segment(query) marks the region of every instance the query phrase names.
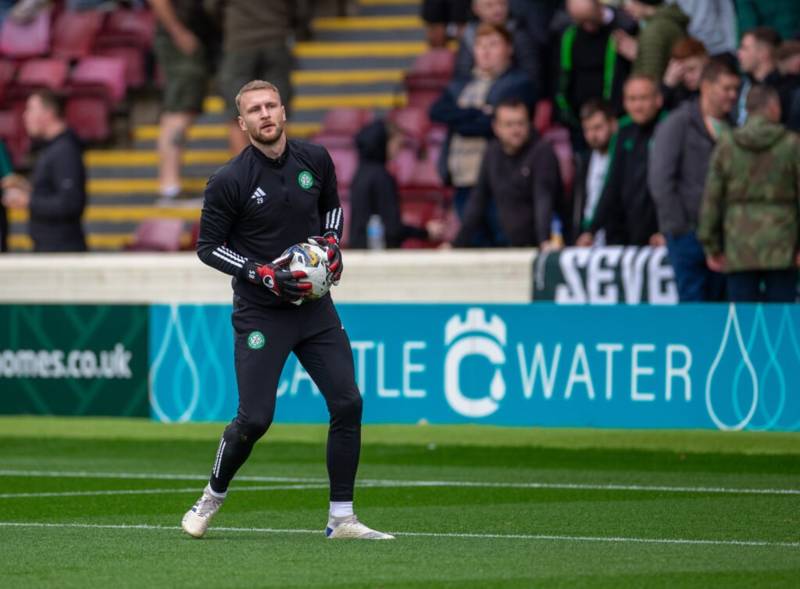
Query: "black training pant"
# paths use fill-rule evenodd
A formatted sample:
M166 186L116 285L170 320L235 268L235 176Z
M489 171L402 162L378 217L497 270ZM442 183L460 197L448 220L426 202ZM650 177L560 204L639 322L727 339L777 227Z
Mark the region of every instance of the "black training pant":
M225 430L215 460L210 481L212 491L224 492L240 466L245 462L255 443L269 428L274 414L279 376L289 354L293 352L319 388L326 402L330 417L327 447L327 460L331 501L352 501L360 450L362 399L356 384L351 346L330 296L290 308L266 308L253 305L235 296L232 319L235 335L234 354L239 396L238 414Z

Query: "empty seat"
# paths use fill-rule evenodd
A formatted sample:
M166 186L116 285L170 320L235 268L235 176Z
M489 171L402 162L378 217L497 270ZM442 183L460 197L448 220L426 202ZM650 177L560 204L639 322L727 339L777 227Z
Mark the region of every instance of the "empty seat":
M92 93L99 91L105 94L110 103L115 104L119 102L125 97L126 89L125 62L121 59L116 57L90 56L81 60L72 71L69 81L71 90L77 92L86 91Z
M561 176L565 189L565 194L571 194L575 171L574 156L568 130L560 126L552 126L541 136L551 144L558 160Z
M323 120L322 133L329 135L348 135L353 136L364 126L373 120L374 116L373 112L365 109L349 108L337 108L327 111Z
M174 252L181 250L181 240L185 221L178 219L150 219L142 222L137 228L133 240L125 249L132 251L151 251Z
M118 58L124 61L125 80L128 88L139 88L143 86L147 80L146 76L145 61L145 54L141 49L129 46L106 46L94 50L94 54L102 56Z
M68 73L68 66L67 62L61 59L53 58L39 58L25 61L20 67L17 77L16 86L19 94L26 95L33 89L38 88L46 88L57 91L63 88L67 79Z
M340 148L330 148L329 152L335 167L337 182L340 187L349 188L358 166L358 154L354 149Z
M443 79L448 82L453 74L455 63L455 54L448 49L442 48L438 49L431 49L417 57L412 66L407 73L407 79L411 78L428 79Z
M85 57L91 53L96 38L102 26L105 14L95 10L88 10L84 11L64 11L56 19L53 32L52 55L69 60Z
M551 101L545 99L536 103L533 116L533 125L536 131L543 135L552 125L553 113L553 105Z
M392 110L389 114L389 120L407 137L412 140L415 146L419 148L425 143L425 139L431 125L426 109L411 106Z
M126 46L133 47L146 51L152 47L156 24L155 18L151 10L139 9L131 10L116 10L109 15L95 42L96 47Z
M26 59L46 55L50 48L50 10L41 10L29 23L20 23L11 18L4 19L0 28L0 53L7 57L17 59Z
M68 124L83 141L90 142L102 142L108 140L111 135L110 116L110 108L106 99L100 95L77 95L68 97L65 108L65 117Z
M16 75L17 67L14 62L3 58L0 62L0 103L4 102L7 90L11 87Z

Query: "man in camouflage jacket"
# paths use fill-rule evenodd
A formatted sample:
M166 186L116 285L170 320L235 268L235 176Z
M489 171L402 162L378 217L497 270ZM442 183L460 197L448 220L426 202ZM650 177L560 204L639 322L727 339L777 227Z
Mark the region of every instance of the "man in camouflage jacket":
M726 272L729 300L736 302L794 302L797 294L798 267L800 263L800 138L780 125L780 100L776 90L766 86L755 86L747 98L748 121L741 129L721 136L712 158L701 209L699 238L705 250L709 269Z

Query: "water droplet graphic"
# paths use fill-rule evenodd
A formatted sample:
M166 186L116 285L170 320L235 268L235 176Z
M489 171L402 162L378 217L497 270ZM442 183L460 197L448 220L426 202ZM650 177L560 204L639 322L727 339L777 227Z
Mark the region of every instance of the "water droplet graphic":
M504 398L506 390L505 382L500 369L496 368L490 387L490 395L494 400L499 402Z

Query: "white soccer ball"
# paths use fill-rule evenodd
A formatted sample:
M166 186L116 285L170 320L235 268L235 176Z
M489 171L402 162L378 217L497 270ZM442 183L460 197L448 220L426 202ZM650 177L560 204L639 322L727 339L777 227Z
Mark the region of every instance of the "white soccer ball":
M306 300L313 300L318 299L327 294L331 287L332 282L328 264L327 254L324 249L314 243L299 243L288 248L283 255L291 255L291 260L289 266L290 271L302 271L307 274L307 278L300 279L300 283L309 283L313 286Z

